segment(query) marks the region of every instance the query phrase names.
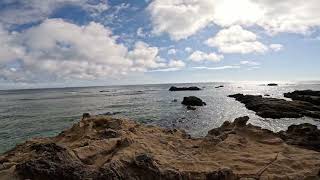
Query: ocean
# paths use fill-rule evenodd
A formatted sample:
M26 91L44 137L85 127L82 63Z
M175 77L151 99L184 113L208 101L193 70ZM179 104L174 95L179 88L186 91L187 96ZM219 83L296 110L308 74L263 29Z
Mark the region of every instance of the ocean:
M231 94L240 93L246 94L261 95L269 94L270 97L283 98L283 93L292 91L309 89L314 90L320 90L320 83L282 83L275 87L267 86L261 83L195 83L191 84L171 84L116 86L100 87L64 88L48 89L4 90L0 90L0 154L14 147L17 143L21 143L30 138L35 137L44 137L56 135L80 120L83 113L88 112L91 114L112 114L116 117L131 119L143 123L165 127L185 129L191 135L197 137L206 135L207 131L211 129L219 126L225 121L231 121L240 116L248 115L251 123L273 131L278 131L286 129L289 125L306 122L314 124L320 127L320 121L306 117L295 119L286 118L282 119L267 119L256 116L254 112L246 109L244 105L227 96ZM191 96L191 95L199 97L208 104L207 106L201 107L194 111L187 110L181 103L184 96ZM198 86L204 90L199 91L187 91L171 92L167 90L173 85L179 86ZM219 85L224 85L224 88L214 88ZM172 101L177 98L177 102Z

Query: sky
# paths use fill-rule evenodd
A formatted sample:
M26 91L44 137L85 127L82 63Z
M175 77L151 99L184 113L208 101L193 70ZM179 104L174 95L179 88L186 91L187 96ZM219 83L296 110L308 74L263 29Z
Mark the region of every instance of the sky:
M176 83L181 82L245 81L297 81L320 80L320 0L314 0L196 0L38 0L0 0L0 89L21 88L88 86L96 86L130 84Z

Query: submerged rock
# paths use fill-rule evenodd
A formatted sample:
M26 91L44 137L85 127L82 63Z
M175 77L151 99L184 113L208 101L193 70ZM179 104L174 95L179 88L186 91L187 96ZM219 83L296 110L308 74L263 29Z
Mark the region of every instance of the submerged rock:
M298 126L290 126L287 131L276 133L246 123L250 120L247 116L238 118L231 122L226 121L218 128L210 130L205 138L192 138L182 130L176 129L172 130L148 125L139 124L133 121L114 118L110 116L91 116L90 118L84 119L67 130L55 137L33 139L19 145L0 156L0 180L22 179L47 180L59 179L64 180L87 179L98 180L103 179L118 180L122 179L135 180L173 180L178 179L191 180L196 179L200 180L217 179L225 180L248 179L319 179L320 152L304 148L310 148L300 143L310 141L318 137L319 130L315 127L305 124ZM313 146L318 150L317 141L312 141ZM299 140L299 144L290 142L290 140Z
M203 106L207 104L200 99L200 98L194 96L190 96L188 97L184 97L184 98L181 104L189 106Z
M221 88L225 86L221 85L219 86L214 87L216 88Z
M170 91L197 91L202 90L200 88L195 86L189 87L179 87L171 86L169 90Z
M234 98L238 101L244 104L246 104L245 105L247 109L255 111L257 115L262 117L265 118L299 118L305 116L316 118L320 119L320 107L308 102L298 101L288 101L283 99L269 98L262 97L261 95L253 95L233 94L235 95L230 95L228 96Z

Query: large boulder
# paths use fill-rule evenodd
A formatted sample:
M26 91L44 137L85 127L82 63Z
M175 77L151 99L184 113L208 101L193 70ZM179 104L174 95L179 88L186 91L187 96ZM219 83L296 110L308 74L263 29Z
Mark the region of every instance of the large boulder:
M202 106L207 104L200 99L200 98L194 96L190 96L188 97L184 97L184 98L181 104L188 106Z
M195 86L187 87L181 87L171 86L169 90L170 91L197 91L202 90L200 88Z

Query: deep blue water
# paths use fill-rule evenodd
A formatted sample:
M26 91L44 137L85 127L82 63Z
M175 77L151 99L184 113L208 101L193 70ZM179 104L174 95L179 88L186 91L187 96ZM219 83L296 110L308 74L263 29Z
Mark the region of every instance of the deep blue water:
M277 87L273 87L265 86L260 83L202 83L200 84L179 84L176 86L190 86L194 85L204 89L201 91L191 91L171 92L167 91L172 84L152 85L120 86L79 88L43 89L23 90L10 90L0 91L0 153L9 149L31 137L48 136L53 136L80 120L82 113L87 112L94 114L100 114L108 112L115 112L117 117L123 117L135 120L143 123L154 124L166 127L182 128L194 136L202 136L206 134L208 130L219 126L226 120L230 121L240 116L249 115L251 123L275 131L285 129L290 125L304 122L308 122L319 126L319 122L311 118L287 119L266 119L256 116L253 111L247 110L244 105L226 96L237 93L252 94L269 94L273 97L280 98L284 98L282 93L302 89L320 90L320 84L281 84ZM188 111L181 103L184 96L189 96L191 95L198 96L206 102L207 106L201 107L194 111ZM217 89L213 87L224 84L224 88ZM177 99L177 102L172 102L173 99Z

